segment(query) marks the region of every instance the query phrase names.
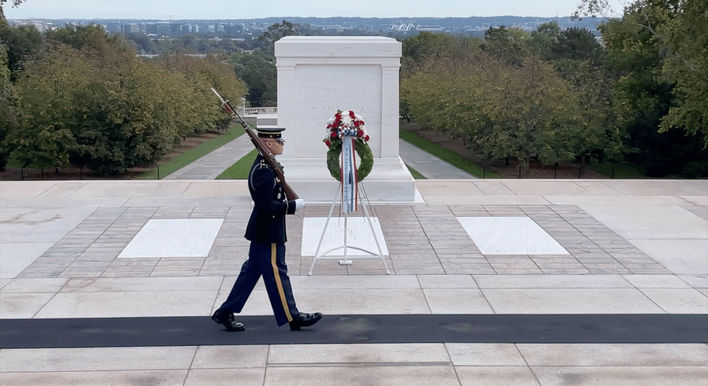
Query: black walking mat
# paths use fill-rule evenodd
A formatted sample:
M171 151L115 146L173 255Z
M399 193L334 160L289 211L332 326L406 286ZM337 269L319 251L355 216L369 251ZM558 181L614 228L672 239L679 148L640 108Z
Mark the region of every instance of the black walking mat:
M228 332L205 316L167 317L99 318L37 319L0 319L0 348L44 348L111 347L224 345L303 344L400 343L708 343L708 314L537 314L533 315L503 314L484 315L456 314L396 314L392 315L326 315L317 325L297 331L290 331L288 325L278 328L272 316L239 316L238 320L246 324L246 330L241 332Z

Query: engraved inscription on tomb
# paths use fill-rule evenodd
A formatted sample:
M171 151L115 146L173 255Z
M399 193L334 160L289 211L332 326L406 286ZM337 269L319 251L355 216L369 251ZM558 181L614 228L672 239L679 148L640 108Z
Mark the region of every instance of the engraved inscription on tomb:
M375 156L381 153L378 148L381 132L381 103L382 71L380 65L298 65L295 70L297 107L296 114L298 127L305 129L299 133L298 150L309 156L316 154L323 155L326 150L321 144L321 138L325 135L324 127L326 122L331 118L338 109L353 110L364 117L367 129L372 138L371 146Z

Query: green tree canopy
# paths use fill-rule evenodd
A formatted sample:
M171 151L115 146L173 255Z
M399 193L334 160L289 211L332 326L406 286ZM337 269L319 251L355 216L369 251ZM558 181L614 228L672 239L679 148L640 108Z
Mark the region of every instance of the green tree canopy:
M37 56L41 52L42 38L41 33L33 26L25 26L11 27L4 19L0 21L0 41L6 46L7 52L7 65L11 72L11 77L14 81L18 73L22 68L24 62Z
M697 52L685 57L672 50L671 37L664 31L682 25L678 19L684 18L686 1L637 1L626 7L622 18L610 21L601 27L608 54L608 66L618 76L613 86L614 110L618 126L628 137L628 146L635 151L631 158L643 165L647 174L651 176L664 176L668 174L695 175L695 162L703 162L704 172L708 171L708 155L705 148L707 131L699 123L707 112L705 99L692 100L706 95L706 74L694 74L690 69L693 63L705 69L706 57ZM696 35L684 38L705 42L705 36ZM701 32L701 27L684 26L696 32ZM695 47L691 41L690 46Z
M248 90L247 99L251 106L274 106L277 102L276 90L277 88L277 72L273 55L261 50L256 50L252 52L243 52L234 54L231 59L234 64L234 71L248 86Z
M62 166L69 162L78 166L86 166L102 174L118 174L131 167L152 164L164 156L185 137L209 130L223 129L224 117L209 88L220 87L238 97L243 94L243 86L229 67L213 57L205 58L167 57L154 61L138 58L132 44L119 37L109 37L98 27L67 27L48 34L46 51L36 59L28 62L18 78L16 88L20 98L20 122L17 134L13 138L15 157L28 166Z
M485 32L484 41L482 48L491 55L495 56L500 59L506 64L519 66L528 52L528 44L529 34L524 31L517 28L507 28L502 26L498 27L491 27Z
M701 137L703 149L708 148L708 131L706 123L708 111L708 64L708 3L700 0L635 0L626 6L621 19L612 21L602 27L604 40L614 40L614 45L608 48L616 56L622 56L625 63L633 57L637 60L654 61L651 72L656 78L658 83L665 82L671 89L668 111L662 111L660 126L661 133L673 130L682 131L689 136L695 134ZM611 9L607 0L581 0L576 16L588 15L592 16L609 14ZM618 45L618 35L623 36L623 45Z
M5 20L4 11L3 12L3 7L8 0L0 0L0 20ZM11 2L15 7L20 5L21 3L25 1L26 0L12 0Z
M675 99L669 109L667 115L662 118L660 128L662 132L673 129L683 130L690 135L697 134L702 136L704 149L708 148L708 2L699 0L687 0L682 2L680 7L675 16L659 27L658 33L662 34L666 58L661 69L664 79L674 84L673 92Z
M10 71L8 67L7 53L4 44L0 41L0 170L4 170L8 160L9 148L7 141L7 136L13 125L14 127L14 108L17 102L13 85L10 78Z
M481 52L470 58L434 58L426 62L419 71L402 81L402 89L415 119L424 126L433 128L449 136L462 138L467 146L488 159L513 157L518 159L527 171L531 159L539 159L547 164L576 157L577 142L581 139L583 126L579 124L579 111L578 96L550 65L531 57L523 58L520 64L507 64L500 58Z
M289 36L298 36L307 35L309 30L309 26L296 23L292 23L284 20L280 23L271 25L264 33L259 36L257 40L258 42L257 47L273 56L274 50L274 43L282 38Z

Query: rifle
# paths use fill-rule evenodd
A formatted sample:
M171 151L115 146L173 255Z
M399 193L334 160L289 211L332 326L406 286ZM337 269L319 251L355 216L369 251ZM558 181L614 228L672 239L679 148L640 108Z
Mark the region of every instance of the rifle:
M220 100L222 108L233 118L237 118L249 136L253 144L259 152L264 158L265 161L274 172L283 185L285 194L288 200L295 200L299 198L293 189L286 183L283 171L281 167L277 162L274 157L266 147L260 140L255 133L237 112L235 108L228 99L224 100L214 88L210 88Z

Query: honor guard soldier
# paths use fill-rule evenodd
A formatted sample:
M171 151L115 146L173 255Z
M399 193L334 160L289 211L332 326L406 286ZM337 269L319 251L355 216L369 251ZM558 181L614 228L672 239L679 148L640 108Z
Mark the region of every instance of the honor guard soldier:
M278 327L289 322L290 330L298 330L302 327L311 326L323 318L321 313L302 313L298 311L293 295L285 261L286 226L285 221L285 214L294 214L305 208L303 199L287 200L283 185L260 153L256 158L249 172L248 183L249 189L254 205L247 227L245 238L251 241L248 259L243 264L239 275L227 299L211 317L215 322L222 325L229 331L241 331L245 329L243 323L236 322L234 313L240 313L258 280L262 275ZM258 137L273 156L282 154L285 141L281 137L282 128L258 128Z

